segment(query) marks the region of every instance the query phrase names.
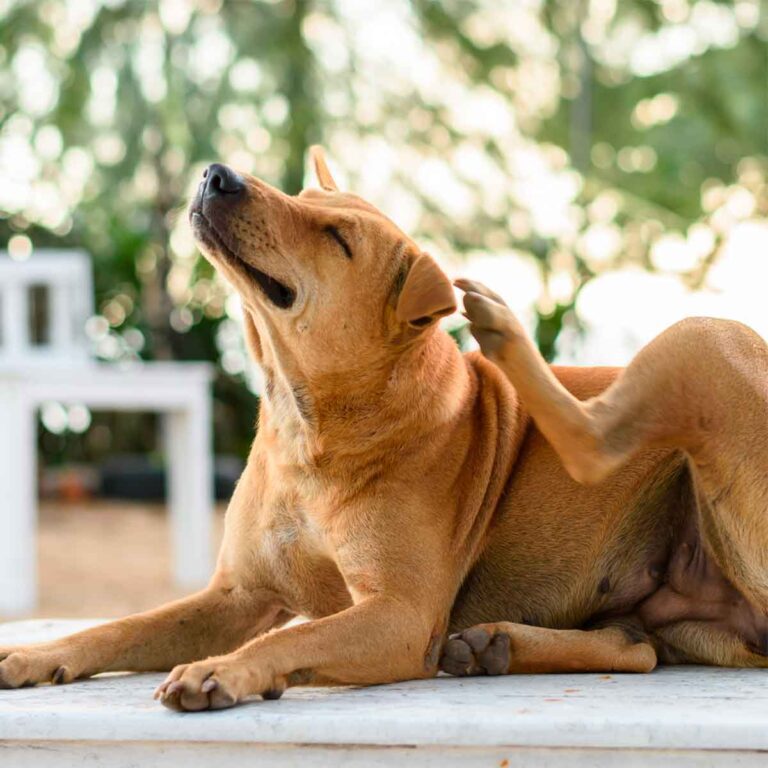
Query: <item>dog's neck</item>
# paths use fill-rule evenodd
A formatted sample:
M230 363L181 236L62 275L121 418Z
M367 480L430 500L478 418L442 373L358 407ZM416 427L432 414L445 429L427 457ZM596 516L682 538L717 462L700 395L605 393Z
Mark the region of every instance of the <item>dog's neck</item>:
M349 473L371 463L383 452L393 450L407 452L409 443L425 440L425 431L454 418L461 407L468 387L468 371L456 344L447 333L435 328L398 353L357 369L312 375L300 370L293 359L277 359L265 346L263 358L266 386L260 410L258 447L274 455L277 461L311 472L325 474Z

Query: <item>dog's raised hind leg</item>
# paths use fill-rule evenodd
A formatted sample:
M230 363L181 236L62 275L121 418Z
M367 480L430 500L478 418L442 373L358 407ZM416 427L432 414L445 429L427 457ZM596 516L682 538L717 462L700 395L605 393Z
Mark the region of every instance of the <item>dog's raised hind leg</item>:
M560 457L571 476L581 483L597 483L643 450L662 448L682 450L688 457L695 486L702 500L697 518L709 552L729 581L763 614L768 615L768 383L768 345L758 334L740 323L715 318L689 318L675 324L647 344L604 392L582 403L560 383L512 313L494 293L478 283L460 281L456 284L466 292L465 309L484 354L502 369L519 392L522 403Z
M502 369L518 391L522 402L543 434L557 452L570 475L580 483L598 483L640 451L656 448L678 448L694 455L707 435L706 419L717 393L709 391L708 376L713 374L707 357L712 357L712 366L718 363L713 347L751 331L737 324L700 318L684 320L671 327L644 347L604 393L581 402L559 381L515 316L497 295L481 284L460 279L456 285L466 292L464 303L471 330L485 355Z

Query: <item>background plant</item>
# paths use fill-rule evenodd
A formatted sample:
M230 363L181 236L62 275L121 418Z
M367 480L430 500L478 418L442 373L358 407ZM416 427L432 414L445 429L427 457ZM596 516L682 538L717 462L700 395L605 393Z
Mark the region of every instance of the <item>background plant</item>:
M767 212L768 24L756 0L377 0L123 0L0 0L0 238L18 258L27 254L29 244L85 247L94 257L98 316L88 325L95 351L101 358L204 359L216 362L216 449L243 455L252 432L257 400L245 383L246 363L236 321L238 309L224 286L197 254L181 211L205 164L218 159L258 175L292 194L303 186L306 150L312 142L324 142L347 185L369 198L445 260L490 253L514 255L536 272L531 321L541 350L551 359L579 334L578 296L594 277L630 263L676 275L689 286L701 285L733 226ZM113 449L145 449L155 443L152 420L99 415L87 436L43 434L48 456L93 458Z

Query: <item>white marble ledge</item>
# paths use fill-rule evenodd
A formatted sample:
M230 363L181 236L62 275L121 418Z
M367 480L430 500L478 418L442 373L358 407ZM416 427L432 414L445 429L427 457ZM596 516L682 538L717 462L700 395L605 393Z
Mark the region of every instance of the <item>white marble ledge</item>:
M627 750L658 754L656 750L677 750L681 756L691 751L734 750L746 760L747 754L768 749L768 671L679 667L659 670L649 675L527 675L459 680L448 677L372 688L290 689L279 702L256 700L223 712L179 714L170 712L152 700L151 694L162 675L110 675L59 687L47 686L0 692L0 763L4 749L14 744L36 744L66 751L66 743L117 743L186 745L219 743L257 745L270 750L287 744L317 751L335 745L349 749L424 747L423 756L449 747L457 760L465 750L494 748L488 758L496 759L500 748L552 750L564 758L570 750ZM34 621L0 624L0 645L51 638L85 627L94 622ZM725 765L753 765L731 756ZM545 760L540 765L561 764ZM589 764L602 765L596 757Z

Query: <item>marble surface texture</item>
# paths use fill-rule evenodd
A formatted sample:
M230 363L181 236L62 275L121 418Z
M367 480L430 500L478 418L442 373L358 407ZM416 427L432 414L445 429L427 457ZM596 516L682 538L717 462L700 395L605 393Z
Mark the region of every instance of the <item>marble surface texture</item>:
M152 691L163 675L107 675L61 687L47 686L0 692L0 741L27 745L51 742L98 742L257 744L265 748L300 744L306 749L342 744L345 749L377 747L424 747L426 755L436 749L500 748L639 751L672 750L680 751L734 750L739 754L768 750L768 671L681 667L660 669L648 675L582 674L456 679L447 677L371 688L290 689L280 701L253 700L233 709L219 712L179 714L168 711L152 700ZM49 639L87 626L89 622L35 621L0 624L0 645ZM744 764L731 757L725 764Z

